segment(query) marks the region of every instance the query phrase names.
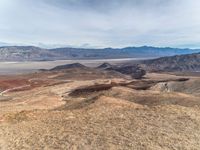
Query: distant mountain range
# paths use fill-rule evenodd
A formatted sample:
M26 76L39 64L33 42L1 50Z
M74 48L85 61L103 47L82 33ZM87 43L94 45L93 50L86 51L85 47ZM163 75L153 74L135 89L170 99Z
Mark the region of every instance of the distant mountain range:
M67 48L69 47L63 48L47 49L31 46L3 46L5 47L0 47L0 61L37 61L58 60L67 60L74 59L72 60L85 59L107 59L128 58L152 58L177 55L196 53L200 52L200 49L193 50L189 49L184 49L172 48L167 47L165 48L151 47L145 46L141 47L137 47L115 48L94 49L74 48Z

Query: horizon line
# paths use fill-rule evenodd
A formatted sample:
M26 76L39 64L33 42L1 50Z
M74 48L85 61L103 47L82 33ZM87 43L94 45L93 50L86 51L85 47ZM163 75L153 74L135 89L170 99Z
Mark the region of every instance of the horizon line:
M34 44L27 45L25 44L7 44L9 45L4 45L0 46L0 48L7 47L35 47L43 49L48 49L48 50L52 49L67 48L82 49L97 49L95 50L102 49L118 49L133 48L158 48L163 49L168 48L175 49L186 50L184 49L195 50L199 50L200 48L194 48L184 47L182 48L170 46L154 46L146 45L136 46L132 46L116 47L109 47L111 46L106 47L94 46L95 47L90 46L92 47L76 46L66 46L68 45L64 46L65 45L61 46L57 46L50 48L49 46L49 48L41 46Z

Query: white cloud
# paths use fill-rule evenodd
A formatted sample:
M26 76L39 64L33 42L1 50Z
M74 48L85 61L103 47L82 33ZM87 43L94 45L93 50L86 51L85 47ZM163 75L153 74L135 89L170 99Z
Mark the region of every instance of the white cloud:
M10 43L21 43L30 44L34 43L55 44L70 45L79 46L87 43L90 45L107 47L108 46L116 47L148 45L159 46L166 46L181 47L187 45L191 47L200 47L199 43L200 37L200 16L200 1L198 0L139 0L100 0L56 0L4 0L0 0L0 41L4 41Z

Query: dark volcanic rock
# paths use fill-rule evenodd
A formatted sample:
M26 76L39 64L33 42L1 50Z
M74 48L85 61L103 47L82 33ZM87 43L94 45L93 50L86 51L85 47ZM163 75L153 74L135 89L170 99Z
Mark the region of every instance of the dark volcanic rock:
M111 65L108 63L103 63L103 64L96 68L101 69L107 70L114 71L118 72L122 74L129 75L133 78L136 79L141 79L146 73L146 71L142 69L139 65L135 64L137 65L120 66L115 66Z
M107 63L104 63L102 64L96 68L100 69L109 69L113 67L111 64Z
M69 64L57 66L49 70L52 71L57 71L67 69L80 68L85 68L87 67L79 63L72 63L74 64Z
M141 79L146 73L147 72L138 65L132 65L130 66L122 66L115 69L115 71L117 71L123 74L131 75L132 78L137 79Z

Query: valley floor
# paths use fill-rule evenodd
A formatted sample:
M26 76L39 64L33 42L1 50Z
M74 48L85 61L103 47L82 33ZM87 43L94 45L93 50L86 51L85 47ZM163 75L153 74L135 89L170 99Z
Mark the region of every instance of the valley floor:
M103 74L100 77L92 73L89 81L88 74L80 73L80 77L74 76L71 70L72 77L62 73L41 73L13 76L0 76L0 83L1 94L0 99L0 149L5 150L9 150L14 149L18 150L25 149L46 149L50 150L59 149L133 149L164 150L179 149L183 150L196 149L200 148L200 76L179 76L167 74L149 73L141 80L131 80L130 78L117 75L112 76Z

